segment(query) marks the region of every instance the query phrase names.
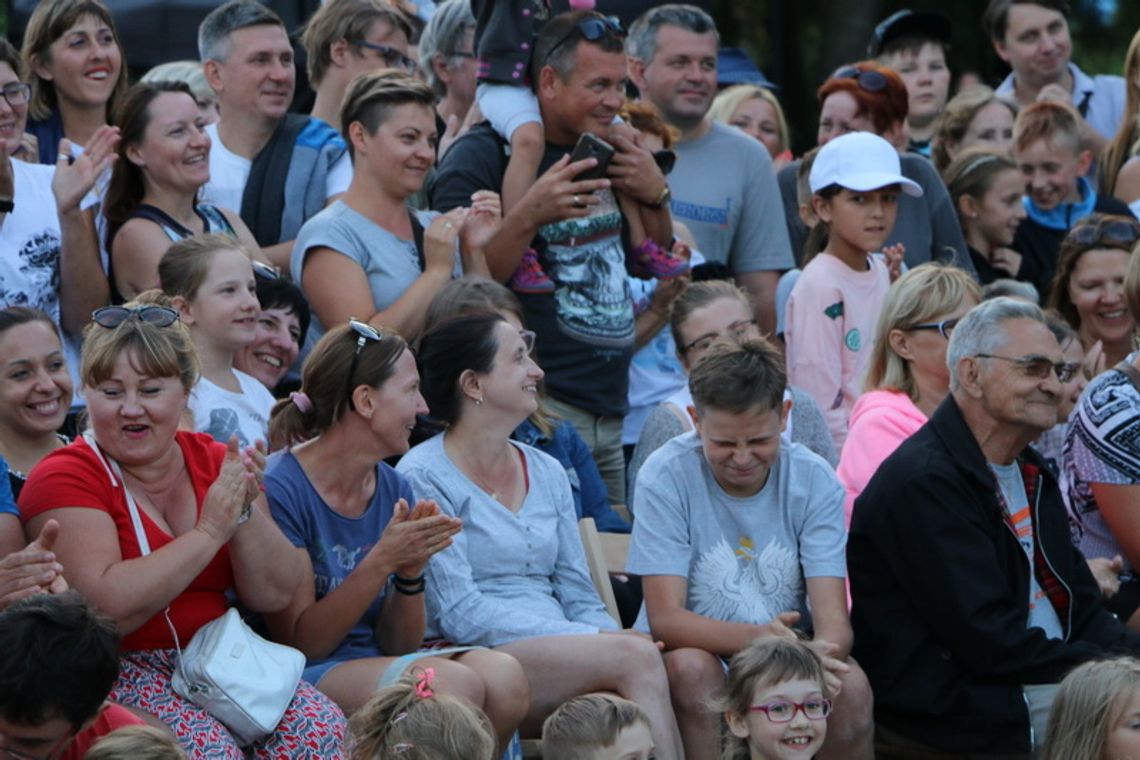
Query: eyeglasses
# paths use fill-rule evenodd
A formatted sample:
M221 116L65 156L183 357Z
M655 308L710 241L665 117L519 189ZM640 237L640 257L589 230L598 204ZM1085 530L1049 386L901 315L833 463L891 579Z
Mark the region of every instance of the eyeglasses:
M269 281L274 281L281 278L281 273L279 268L256 260L250 260L255 277Z
M1104 243L1108 243L1129 248L1140 238L1140 224L1132 220L1120 219L1103 219L1098 222L1079 225L1069 232L1069 241L1080 246L1089 246Z
M626 32L620 20L615 16L589 16L578 21L573 28L556 42L550 49L546 56L547 61L553 57L555 52L578 33L585 40L591 42L597 42L612 34L621 38L626 37Z
M934 322L930 322L913 325L909 330L937 330L942 337L949 340L953 330L960 320L959 318L952 318Z
M91 316L93 321L100 326L111 329L117 327L130 319L135 319L159 327L168 327L179 319L179 314L177 310L167 307L156 305L148 305L136 307L114 306L102 307L93 311Z
M730 324L723 333L710 333L703 335L683 347L681 352L686 353L694 349L705 350L709 348L715 340L721 337L730 337L739 342L748 337L758 323L755 319L737 320Z
M14 107L25 105L29 102L30 98L31 88L29 84L18 82L11 82L0 88L0 93L9 106Z
M1052 371L1056 376L1061 383L1068 383L1080 368L1080 364L1063 362L1055 363L1043 357L1016 358L982 353L974 355L979 358L999 359L1018 365L1024 372L1028 376L1040 379L1047 379Z
M367 323L359 321L353 318L349 320L348 326L357 334L355 350L346 379L346 393L348 400L349 408L353 408L352 393L354 386L352 379L355 373L362 350L369 341L382 341L384 337L383 333Z
M830 714L832 706L831 700L824 698L806 700L801 703L786 701L778 701L762 705L752 705L747 709L751 712L764 712L771 723L786 723L792 721L797 711L802 711L809 720L822 720Z
M667 175L671 173L675 166L676 160L676 153L668 148L653 152L653 159L663 174Z
M365 40L358 40L351 43L360 47L378 52L387 67L401 70L407 73L412 74L416 72L418 67L415 61L396 49L390 46L369 42Z
M862 70L854 66L849 66L841 69L834 74L833 79L854 79L860 88L867 92L875 93L883 91L887 86L888 81L885 75L878 71L872 70Z
M526 352L529 354L533 352L535 346L536 336L536 332L529 330L520 330L519 335L523 341Z
M476 56L475 52L471 51L455 51L448 53L444 54L444 58L475 58Z

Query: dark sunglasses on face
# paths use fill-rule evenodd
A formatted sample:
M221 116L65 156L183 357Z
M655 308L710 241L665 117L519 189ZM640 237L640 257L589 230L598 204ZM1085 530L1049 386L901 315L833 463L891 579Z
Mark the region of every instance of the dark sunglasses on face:
M676 159L676 154L673 150L664 149L653 152L653 157L656 164L664 175L669 175L675 167Z
M92 312L92 320L97 324L103 327L113 329L130 319L134 319L160 327L167 327L179 320L179 313L175 309L157 305L148 305L137 307L113 306L102 307Z
M548 61L558 49L577 34L587 41L592 42L597 42L610 35L622 38L626 37L626 32L620 20L614 16L590 16L577 22L575 26L552 46L547 54Z
M838 79L854 79L862 90L868 92L875 93L883 91L887 86L887 77L879 71L871 70L861 70L853 65L837 71L833 78Z

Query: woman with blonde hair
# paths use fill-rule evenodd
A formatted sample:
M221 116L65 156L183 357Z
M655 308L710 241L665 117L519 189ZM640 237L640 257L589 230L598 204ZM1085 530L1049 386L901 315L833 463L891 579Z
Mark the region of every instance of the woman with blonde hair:
M1098 170L1099 192L1104 195L1111 195L1128 204L1133 213L1140 216L1140 31L1136 32L1131 41L1124 60L1124 73L1126 92L1124 116L1116 134L1101 155Z
M714 100L708 115L716 121L734 126L763 144L768 151L777 171L791 160L789 130L783 110L776 96L768 89L753 84L741 84L729 87L719 93Z
M969 147L983 147L999 153L1008 153L1013 141L1013 125L1017 110L1015 104L997 95L991 88L980 86L959 93L947 103L932 142L931 159L939 172L944 173L954 158L963 150Z
M1083 663L1068 674L1061 683L1053 701L1041 760L1117 760L1121 758L1140 757L1140 740L1134 727L1135 717L1140 701L1140 661L1129 657Z
M847 492L845 504L846 518L849 526L854 502L884 460L906 439L924 424L949 391L949 373L946 360L947 345L955 324L981 299L978 285L968 273L954 266L929 263L914 268L898 279L889 289L878 322L863 393L854 404L850 418L848 438L842 450L837 473Z

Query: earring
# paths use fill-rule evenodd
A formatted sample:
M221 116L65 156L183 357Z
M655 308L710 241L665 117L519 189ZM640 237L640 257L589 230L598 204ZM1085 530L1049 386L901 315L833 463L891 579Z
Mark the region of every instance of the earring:
M474 402L477 406L481 406L484 403L484 399L480 397L481 398L476 398L475 397Z

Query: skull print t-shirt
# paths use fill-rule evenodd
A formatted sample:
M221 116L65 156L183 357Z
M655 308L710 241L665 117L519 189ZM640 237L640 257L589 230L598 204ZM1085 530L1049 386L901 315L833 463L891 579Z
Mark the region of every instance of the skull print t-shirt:
M845 577L844 489L827 462L800 444L783 444L763 488L751 498L732 497L719 486L706 460L697 432L688 432L669 441L649 457L638 474L634 511L636 515L627 566L630 574L683 576L688 580L686 609L716 620L762 625L772 621L778 613L790 611L806 612L806 577ZM644 605L634 628L649 631Z

